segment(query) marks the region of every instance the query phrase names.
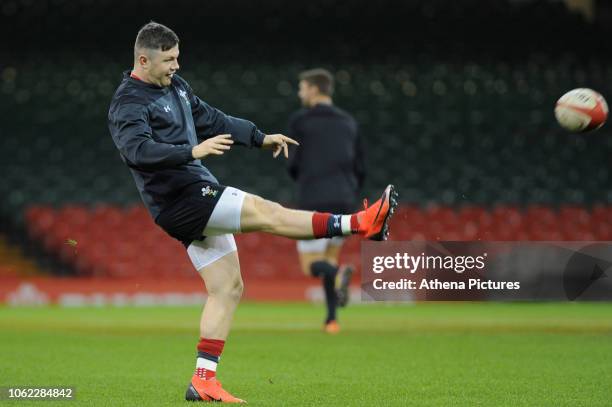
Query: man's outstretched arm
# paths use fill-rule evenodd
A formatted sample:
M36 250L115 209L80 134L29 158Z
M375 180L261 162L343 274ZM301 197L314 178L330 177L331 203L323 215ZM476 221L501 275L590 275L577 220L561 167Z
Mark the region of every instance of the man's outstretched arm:
M130 165L147 170L164 169L187 163L195 159L201 159L208 155L222 155L233 143L229 134L223 134L210 138L195 146L187 144L178 145L156 142L151 136L151 129L148 123L147 112L145 106L134 104L125 104L109 115L109 126L114 142L122 155Z
M276 158L282 151L287 159L288 157L288 144L300 145L294 140L281 134L264 134L250 121L230 116L217 109L212 107L204 102L196 96L192 94L190 101L193 116L197 134L199 139L208 139L220 134L230 134L234 144L252 147L257 147L273 149L273 157Z

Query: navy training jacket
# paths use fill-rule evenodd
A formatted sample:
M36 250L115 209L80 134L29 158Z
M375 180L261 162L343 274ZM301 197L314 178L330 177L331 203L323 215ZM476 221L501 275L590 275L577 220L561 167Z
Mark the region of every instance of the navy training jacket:
M259 147L263 144L264 135L252 122L230 116L210 106L197 97L186 81L175 74L169 87L161 87L146 83L130 76L130 70L123 73L123 79L112 99L108 114L108 126L114 142L120 153L121 157L131 171L144 204L155 220L163 209L175 199L183 188L196 182L203 181L219 183L210 171L192 156L192 148L203 140L221 134L231 134L235 145L254 146Z

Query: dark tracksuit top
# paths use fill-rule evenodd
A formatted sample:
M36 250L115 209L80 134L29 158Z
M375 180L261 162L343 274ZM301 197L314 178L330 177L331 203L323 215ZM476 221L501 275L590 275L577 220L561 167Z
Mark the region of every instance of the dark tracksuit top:
M352 213L359 204L359 191L363 184L365 175L364 153L356 122L352 116L338 107L332 105L318 104L313 107L299 110L290 117L287 136L297 139L300 144L299 148L291 147L288 169L291 176L297 183L297 205L301 209L338 213Z
M114 142L123 160L130 169L144 203L154 219L177 197L182 189L189 185L202 181L219 183L210 171L192 156L192 148L204 140L220 134L231 134L235 145L255 146L259 148L263 144L264 135L254 124L249 121L230 116L210 106L197 97L186 81L175 74L169 87L164 88L130 77L130 71L123 73L123 79L112 99L108 115L108 126Z

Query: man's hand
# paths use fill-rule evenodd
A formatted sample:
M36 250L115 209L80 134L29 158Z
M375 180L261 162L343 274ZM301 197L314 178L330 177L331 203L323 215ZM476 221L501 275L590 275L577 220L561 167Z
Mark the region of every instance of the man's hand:
M203 158L208 155L220 155L224 154L224 151L229 150L231 145L233 141L230 134L222 134L208 139L197 145L192 148L192 154L193 158L198 159Z
M285 158L288 158L288 144L293 144L299 146L298 142L288 137L281 134L266 134L263 141L262 148L274 149L273 156L275 159L283 150Z

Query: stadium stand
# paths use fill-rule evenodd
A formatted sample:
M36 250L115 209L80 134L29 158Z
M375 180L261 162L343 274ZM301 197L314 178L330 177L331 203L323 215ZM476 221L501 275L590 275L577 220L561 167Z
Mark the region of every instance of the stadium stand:
M135 206L123 209L112 206L99 206L92 209L72 205L56 209L44 206L30 207L26 213L27 229L33 239L42 239L47 250L58 254L64 263L76 269L80 275L99 277L136 277L140 276L186 278L197 277L180 243L167 236L151 220L144 206ZM580 241L612 240L612 206L595 206L591 212L576 206L562 206L556 212L547 207L534 205L521 209L509 206L499 206L490 211L477 206L466 206L458 210L448 207L435 206L424 209L414 206L404 206L393 219L391 240L452 240L521 241L563 240ZM247 279L270 280L301 279L294 245L290 240L258 233L237 236L241 262ZM359 239L352 239L343 252L344 261L359 263Z
M611 195L607 157L611 140L598 135L566 136L557 126L551 113L556 97L578 82L563 73L540 67L539 77L529 78L528 67L469 65L462 81L454 80L446 63L411 68L369 67L367 71L345 66L339 72L338 103L356 115L368 145L368 161L372 164L366 192L373 193L379 185L393 180L403 192L402 200L413 203L436 202L453 205L469 202L481 204L505 203L520 204L532 203L553 204L557 202L584 204L609 201ZM103 197L106 202L129 204L138 200L128 172L121 164L111 140L105 132L104 115L108 94L99 102L86 107L87 97L82 103L74 99L59 75L39 81L59 84L50 94L60 93L62 103L44 106L39 102L27 102L26 110L36 112L35 117L23 117L23 122L29 121L41 131L3 139L5 180L0 191L8 196L4 209L13 212L27 202L66 203L70 202L93 203ZM258 90L248 91L240 84L227 86L223 79L207 85L201 79L192 81L203 97L225 110L257 121L262 129L284 129L284 120L296 105L294 92L289 83L294 76L278 71L269 76L285 79L258 82ZM278 175L283 163L264 159L261 154L237 149L222 159L211 158L209 165L222 181L283 202L291 201L288 177ZM95 93L96 87L112 90L112 79L89 81L72 79L84 95ZM28 94L35 101L47 90L28 90L29 76L23 72L23 79L14 85L18 94ZM184 76L198 78L218 78L218 71L201 69ZM604 78L612 76L612 68L607 68L593 87L605 91L610 89ZM257 100L238 101L235 107L227 97L236 94L257 94ZM28 171L38 157L44 157L44 174ZM240 77L247 81L259 76L248 70ZM545 76L551 76L549 87L543 91L539 84L548 83ZM278 88L289 95L268 94ZM71 117L73 111L83 112L78 119ZM117 66L110 78L116 77L121 68ZM591 77L604 68L595 66ZM27 143L30 149L18 148ZM260 171L248 171L256 166ZM95 132L88 128L94 123ZM45 118L54 118L46 124Z

